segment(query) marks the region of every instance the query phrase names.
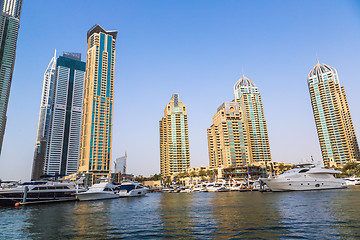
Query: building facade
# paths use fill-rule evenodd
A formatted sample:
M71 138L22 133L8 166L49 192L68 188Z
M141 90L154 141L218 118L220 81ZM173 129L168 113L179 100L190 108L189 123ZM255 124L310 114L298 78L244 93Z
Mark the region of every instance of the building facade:
M57 175L64 176L77 172L80 147L81 121L82 116L83 98L85 74L85 69L86 63L81 61L81 54L71 53L63 53L63 55L58 57L56 65L56 76L54 97L52 107L52 113L50 129L47 145L44 172L49 175Z
M96 25L87 32L87 58L83 110L81 140L81 149L80 154L79 171L85 173L90 173L94 176L109 175L111 168L111 161L113 106L114 84L115 54L115 44L117 31L106 31L100 25Z
M42 95L41 99L39 115L37 135L36 140L34 153L33 164L32 170L31 179L38 180L40 176L44 174L44 167L46 151L46 146L49 133L52 113L52 106L53 100L55 79L56 69L56 51L50 62L44 74L43 81Z
M260 94L258 91L258 87L249 79L244 76L240 78L234 86L234 93L235 101L239 103L242 110L248 136L249 150L249 155L250 159L249 164L254 164L260 162L267 164L271 162L271 157L270 150L267 127L266 121L264 116L263 105Z
M15 61L16 53L17 40L19 27L21 8L22 4L22 0L4 0L0 1L2 9L0 20L0 155L1 152L7 118L7 109L13 73Z
M187 107L182 102L178 100L178 94L173 94L173 95L170 101L166 106L164 112L164 117L160 120L159 124L160 130L160 164L161 174L162 178L169 177L174 173L183 171L190 166L190 160L189 141L188 134L187 111Z
M247 136L247 132L244 118L238 102L225 102L217 109L217 113L213 117L213 124L207 130L209 157L209 165L212 167L219 167L242 166L248 164L250 160L249 157L249 146Z
M310 72L307 79L316 126L322 154L325 167L326 166L333 166L342 165L351 160L359 161L360 159L359 148L347 101L344 87L340 85L339 78L336 69L325 64L320 65L319 61Z
M121 157L117 158L114 164L114 172L117 173L121 173L122 175L126 174L127 160L127 153L125 153L125 155Z

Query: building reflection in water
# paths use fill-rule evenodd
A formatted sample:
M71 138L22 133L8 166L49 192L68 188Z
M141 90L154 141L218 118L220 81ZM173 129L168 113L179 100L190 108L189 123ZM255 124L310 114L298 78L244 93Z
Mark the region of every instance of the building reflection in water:
M53 239L55 235L59 239L81 239L85 238L98 239L102 239L107 236L107 231L110 225L107 212L109 208L111 200L109 201L102 201L69 203L47 204L43 204L30 206L26 206L28 212L29 210L29 217L26 221L24 232L25 230L28 235L35 238L40 237L43 239Z
M192 220L191 222L192 214L192 201L194 197L194 194L175 194L169 193L167 194L161 194L160 199L159 212L161 217L163 229L163 235L165 238L170 237L177 238L181 238L185 237L188 239L192 239L193 234L192 231Z
M287 230L279 222L279 214L272 200L268 201L263 199L270 197L258 192L228 192L226 193L208 193L212 194L211 201L212 209L212 214L217 223L214 235L216 239L243 238L266 239L275 239L280 235L278 234Z
M360 237L360 229L358 228L359 212L360 203L357 196L351 190L339 190L314 191L296 192L278 193L279 200L277 202L277 208L281 215L281 220L288 229L287 237L299 237L313 239L351 239L355 236Z

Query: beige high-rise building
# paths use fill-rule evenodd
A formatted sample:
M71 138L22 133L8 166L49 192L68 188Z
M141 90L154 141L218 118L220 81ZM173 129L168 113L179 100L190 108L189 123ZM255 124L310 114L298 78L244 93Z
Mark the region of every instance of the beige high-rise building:
M360 157L359 148L345 92L344 87L340 85L339 79L336 69L325 64L320 65L319 61L310 72L307 79L316 126L325 167L326 166L335 166L344 164L351 160L359 161Z
M249 147L245 122L244 117L240 108L240 104L236 102L225 102L217 109L217 113L213 117L213 124L207 130L209 157L209 163L211 167L219 167L242 166L249 164Z
M164 112L164 117L159 121L160 135L160 162L161 174L162 178L170 176L174 173L183 171L190 166L189 137L188 139L187 107L182 102L178 100L178 94L173 94L173 95L170 101L166 106Z
M80 150L79 172L86 173L90 173L94 176L99 176L109 174L111 169L112 124L113 114L114 75L115 61L115 42L118 31L106 31L100 25L96 25L87 32L87 42L88 44L84 93L83 111Z
M244 76L240 78L234 86L234 93L235 101L239 103L244 117L247 132L248 136L248 140L250 151L250 163L255 165L258 164L266 165L271 162L271 158L268 134L266 121L264 115L263 105L260 93L259 94L258 87L251 80Z

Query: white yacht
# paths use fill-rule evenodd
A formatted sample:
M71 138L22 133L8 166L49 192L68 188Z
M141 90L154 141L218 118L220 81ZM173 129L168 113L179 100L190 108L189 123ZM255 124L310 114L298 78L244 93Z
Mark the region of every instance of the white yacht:
M206 187L206 191L209 192L222 192L229 191L229 189L225 187L225 182L221 181L213 183L208 183Z
M86 191L82 188L79 188L75 183L71 182L62 182L40 181L33 181L31 182L27 182L14 186L10 188L0 188L0 205L14 205L15 203L26 202L42 202L47 201L47 202L63 200L76 200L75 195L78 192Z
M119 197L129 197L144 196L146 195L148 188L145 187L141 184L137 182L123 182L120 187L120 190L118 194Z
M245 186L247 185L246 182L242 181L237 181L233 180L229 182L229 190L232 191L245 191L247 187Z
M103 182L95 184L94 185L90 187L88 191L81 193L76 194L77 198L81 201L97 200L108 199L118 198L119 196L116 191L116 189L117 185L115 185L109 182Z
M271 178L261 178L261 181L265 183L272 191L288 191L311 190L320 190L329 189L346 188L347 186L344 180L345 179L335 178L335 174L339 174L342 172L332 169L324 168L320 167L316 167L312 164L299 164L296 168L289 170L282 174L278 176Z
M360 185L360 178L354 176L352 177L344 178L345 181L348 186L359 185Z

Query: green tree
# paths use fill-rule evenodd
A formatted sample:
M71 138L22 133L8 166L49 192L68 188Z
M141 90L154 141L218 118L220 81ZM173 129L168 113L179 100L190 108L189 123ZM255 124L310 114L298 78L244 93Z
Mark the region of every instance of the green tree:
M204 170L200 170L198 174L200 176L206 176L206 172Z
M355 161L350 161L346 163L343 167L341 171L342 171L344 175L349 176L356 175L360 175L360 165Z

